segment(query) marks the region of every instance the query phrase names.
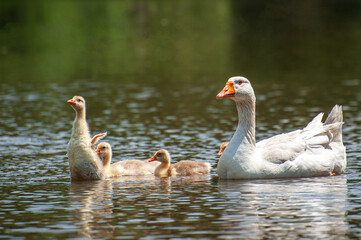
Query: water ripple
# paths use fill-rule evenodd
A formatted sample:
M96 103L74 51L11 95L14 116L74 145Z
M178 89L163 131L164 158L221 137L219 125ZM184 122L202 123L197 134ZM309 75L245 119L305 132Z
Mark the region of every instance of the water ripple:
M359 92L345 107L344 141L347 147L348 162L347 175L325 178L282 180L218 181L214 168L210 177L196 179L190 178L159 179L152 177L137 178L133 177L83 183L70 183L68 161L65 153L75 113L67 104L68 89L53 84L39 94L29 86L15 87L5 85L0 94L0 100L12 101L12 106L1 105L0 144L1 157L0 166L0 187L4 196L0 201L0 224L1 238L15 238L30 234L35 238L112 238L117 235L126 238L154 239L167 238L237 238L241 236L246 239L279 238L295 239L302 238L328 238L335 239L360 238L361 232L360 205L361 201L359 148L361 137L359 105L361 100ZM124 159L148 159L157 149L166 148L171 152L174 162L184 159L193 159L210 162L213 167L218 163L216 155L220 143L231 138L237 121L233 102L209 102L207 96L202 96L198 102L191 99L179 106L156 95L153 87L128 86L121 88L104 90L104 94L98 94L99 83L84 87L82 82L73 88L83 88L82 95L86 96L88 109L87 117L92 134L109 131L105 141L112 143L115 162ZM328 109L317 107L303 108L301 99L307 89L294 99L291 105L279 105L286 97L282 86L276 86L274 93L261 92L257 122L257 139L263 139L275 134L303 126L319 111ZM178 102L184 93L179 90L174 97ZM203 90L195 88L192 94L200 96ZM108 91L114 91L119 97L114 100ZM54 92L61 97L53 98ZM138 91L139 95L133 96L134 91Z

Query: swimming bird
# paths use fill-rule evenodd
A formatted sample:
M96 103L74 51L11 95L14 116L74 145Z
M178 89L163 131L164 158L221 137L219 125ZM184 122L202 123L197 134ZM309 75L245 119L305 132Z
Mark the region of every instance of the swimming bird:
M235 102L238 113L238 125L236 131L222 155L218 163L217 170L218 176L222 179L240 179L300 177L326 176L344 173L346 166L346 153L342 138L342 128L343 120L342 107L338 105L334 106L326 120L322 122L323 113L318 114L305 128L274 136L268 139L256 143L255 136L255 111L256 97L250 81L244 77L231 77L216 98L221 99L230 98Z
M154 154L148 161L150 162L154 161L158 161L162 163L155 169L155 176L159 177L182 176L197 176L210 173L210 164L206 162L202 162L190 160L183 160L178 162L174 164L171 164L171 157L168 151L164 149L161 149Z
M97 147L95 151L98 155L102 157L104 170L106 174L110 177L121 176L135 176L150 175L154 174L155 169L157 166L157 164L147 163L149 162L134 159L130 160L124 160L111 164L112 157L112 153L111 144L104 142L102 142L97 145Z
M100 159L92 148L91 137L89 132L89 128L86 119L86 103L84 98L80 96L74 96L73 98L67 101L71 106L75 110L76 114L75 120L73 124L72 133L70 140L68 144L67 153L69 160L70 174L72 180L99 180L107 178L103 169L103 165Z

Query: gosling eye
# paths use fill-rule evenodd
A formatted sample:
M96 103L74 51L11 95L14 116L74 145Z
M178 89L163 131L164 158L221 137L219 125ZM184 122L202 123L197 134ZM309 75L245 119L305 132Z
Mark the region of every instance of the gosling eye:
M105 145L103 148L102 146L102 149L106 149Z

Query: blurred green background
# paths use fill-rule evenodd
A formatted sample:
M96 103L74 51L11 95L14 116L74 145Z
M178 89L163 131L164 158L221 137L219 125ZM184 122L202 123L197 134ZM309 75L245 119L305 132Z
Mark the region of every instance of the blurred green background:
M124 82L138 81L143 84L191 82L224 81L230 76L244 75L251 79L258 79L262 81L333 82L342 79L359 79L361 75L361 1L357 0L339 1L335 0L277 1L216 0L150 1L141 0L127 1L107 0L103 1L59 0L1 0L0 5L0 72L1 82L30 82L39 83L50 82L65 83L77 80Z

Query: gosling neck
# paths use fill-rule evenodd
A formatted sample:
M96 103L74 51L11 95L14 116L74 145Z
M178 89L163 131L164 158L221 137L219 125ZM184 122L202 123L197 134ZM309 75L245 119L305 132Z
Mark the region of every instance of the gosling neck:
M103 167L106 172L108 172L108 169L109 171L111 165L112 153L109 153L107 154L102 157Z
M166 162L164 162L162 161L160 165L160 166L169 168L171 164L170 161Z
M85 120L86 118L86 109L84 108L80 109L77 109L76 112L76 120Z
M86 120L86 112L85 108L83 109L77 109L76 112L76 117L74 122L73 133L72 132L73 137L75 137L86 134L90 137L89 133L89 129Z
M162 161L160 165L155 169L155 175L159 177L168 177L169 175L168 171L171 165L170 162L171 161L165 162Z

